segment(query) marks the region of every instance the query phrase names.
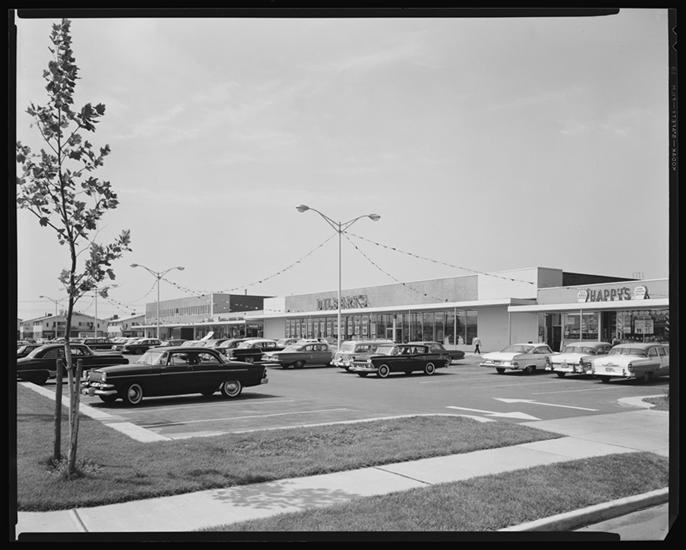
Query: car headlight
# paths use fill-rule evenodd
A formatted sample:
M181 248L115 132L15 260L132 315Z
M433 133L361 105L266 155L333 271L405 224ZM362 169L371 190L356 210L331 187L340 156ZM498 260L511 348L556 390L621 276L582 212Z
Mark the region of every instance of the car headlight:
M627 366L627 370L630 372L633 372L633 366L630 362Z
M518 367L519 365L520 364L516 361L511 361L511 365L514 367Z

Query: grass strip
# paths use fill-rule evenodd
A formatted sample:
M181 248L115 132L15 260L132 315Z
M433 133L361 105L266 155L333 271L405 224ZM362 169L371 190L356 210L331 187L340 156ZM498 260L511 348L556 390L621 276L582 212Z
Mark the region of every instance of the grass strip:
M465 481L443 484L380 496L356 498L348 503L217 527L205 531L256 531L260 532L289 531L302 532L325 531L466 531L476 532L492 531L628 496L639 494L668 486L668 459L651 453L630 453L590 458L475 478Z
M508 423L482 423L463 417L423 417L226 435L150 443L138 442L84 415L80 422L78 455L83 475L77 479L65 480L48 467L52 451L54 434L54 402L22 386L17 386L17 507L23 511L44 511L105 504L267 481L320 474L443 455L462 453L561 437L557 434ZM65 411L63 429L63 453L67 451L69 432Z

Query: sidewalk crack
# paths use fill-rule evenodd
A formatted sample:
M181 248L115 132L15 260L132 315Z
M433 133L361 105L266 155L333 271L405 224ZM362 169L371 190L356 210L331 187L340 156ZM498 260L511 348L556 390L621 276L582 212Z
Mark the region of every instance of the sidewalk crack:
M421 483L427 486L431 486L431 483L420 479L393 471L385 469L382 467L377 466L372 468L388 473L395 475Z
M81 527L84 532L89 532L85 524L78 513L78 509L71 509L71 511L77 522Z

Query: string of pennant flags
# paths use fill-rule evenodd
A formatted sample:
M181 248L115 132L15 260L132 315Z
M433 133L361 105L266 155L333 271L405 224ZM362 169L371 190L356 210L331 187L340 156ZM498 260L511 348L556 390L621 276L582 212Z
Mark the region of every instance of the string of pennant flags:
M447 299L434 296L415 288L409 284L402 281L383 269L375 262L360 248L351 240L344 231L344 236L353 247L370 263L380 271L396 282L401 284L404 287L416 293L435 300L439 302L448 301Z
M514 282L520 282L535 285L535 282L525 280L498 274L481 271L456 265L443 261L430 258L406 251L399 248L371 240L351 232L345 232L354 237L383 248L397 252L412 257L433 263L443 265L452 268L490 277L498 278Z

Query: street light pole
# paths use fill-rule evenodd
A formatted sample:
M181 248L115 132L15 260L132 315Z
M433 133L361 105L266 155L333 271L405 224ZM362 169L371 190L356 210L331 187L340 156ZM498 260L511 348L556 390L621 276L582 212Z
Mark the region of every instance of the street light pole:
M303 204L296 206L297 210L302 213L311 210L320 215L338 234L338 260L339 274L338 278L337 305L337 350L340 351L342 338L341 331L341 299L342 277L342 234L359 219L365 218L369 218L373 221L378 221L381 217L375 213L358 216L346 222L335 221L318 210Z
M159 310L160 302L160 279L167 273L172 270L176 269L181 271L184 270L184 266L175 266L168 269L162 272L158 272L154 271L147 267L141 264L133 263L130 267L142 267L150 273L156 278L157 290L156 315L156 336L159 341L160 335L160 314Z
M58 310L57 308L58 304L61 300L54 299L47 296L41 295L38 297L40 298L49 300L53 302L55 307L55 318L58 314Z
M95 290L95 294L94 298L95 304L95 330L94 330L96 339L98 336L98 320L97 303L98 291L99 289L96 285ZM113 288L118 286L117 284L113 284L105 287L103 288Z

